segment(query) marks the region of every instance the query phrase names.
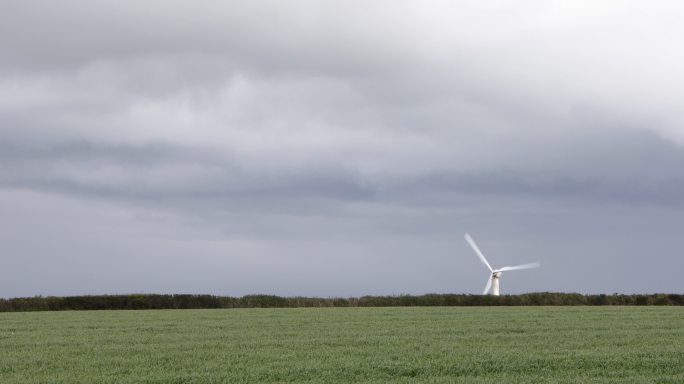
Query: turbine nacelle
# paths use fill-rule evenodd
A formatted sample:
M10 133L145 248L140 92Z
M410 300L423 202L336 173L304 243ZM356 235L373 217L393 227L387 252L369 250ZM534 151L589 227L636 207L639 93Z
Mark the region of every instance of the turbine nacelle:
M497 269L493 269L488 262L470 235L466 232L465 237L466 240L473 249L483 264L488 268L491 273L484 290L483 295L488 293L491 290L492 295L499 295L499 280L502 274L502 272L507 271L535 268L540 267L540 263L536 262L532 263L514 266L508 266Z

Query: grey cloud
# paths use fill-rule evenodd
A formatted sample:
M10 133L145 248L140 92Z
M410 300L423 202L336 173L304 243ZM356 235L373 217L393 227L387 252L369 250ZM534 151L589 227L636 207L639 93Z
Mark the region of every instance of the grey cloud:
M188 4L181 2L17 2L6 3L0 16L0 197L3 271L0 295L117 292L143 290L240 294L254 292L324 295L450 291L480 292L479 266L459 237L466 230L474 233L500 262L527 261L527 257L568 272L553 281L543 274L510 279L510 290L635 291L678 290L662 277L681 266L681 240L674 229L682 226L684 115L680 100L682 58L677 53L684 31L673 17L681 6L671 1L647 8L635 1L614 5L562 2L513 4L470 2L383 2L371 4L300 2L295 6L274 1ZM31 280L31 265L42 263L39 282ZM141 264L142 272L126 274L129 263ZM154 273L157 263L164 264L164 276ZM113 275L96 269L107 264ZM220 270L231 276L223 282Z
M72 142L52 147L38 147L28 148L16 143L4 146L0 155L4 170L0 183L6 187L21 188L60 193L67 195L146 202L150 200L187 199L212 200L219 204L237 200L299 199L312 198L336 200L352 200L370 198L374 191L352 170L311 167L305 171L274 172L267 169L247 169L228 153L161 143L135 146L125 145L105 145L86 142Z
M587 165L577 165L561 174L555 167L532 171L512 164L497 170L467 171L436 171L396 176L373 175L351 167L307 164L305 168L285 169L266 163L255 165L241 164L239 156L226 150L218 151L205 148L158 143L139 145L108 145L82 141L48 146L17 142L2 145L0 153L4 171L1 181L5 186L28 188L95 197L152 200L201 198L226 203L232 200L250 199L259 201L315 198L330 202L387 200L418 206L425 204L451 204L450 196L475 195L490 197L527 196L542 199L570 199L624 204L643 203L668 206L680 206L684 195L683 182L677 171L684 163L681 152L664 142L637 136L638 143L613 141L593 149L576 145L568 149L580 151L581 161L589 160ZM616 146L627 146L630 150L616 151Z

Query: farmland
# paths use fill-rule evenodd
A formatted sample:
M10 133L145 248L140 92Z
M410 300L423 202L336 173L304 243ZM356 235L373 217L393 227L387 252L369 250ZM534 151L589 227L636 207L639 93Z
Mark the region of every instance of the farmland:
M533 382L598 383L684 383L684 309L680 307L578 307L434 307L159 310L136 311L79 311L0 313L0 383L166 383L321 382L418 383L522 383Z

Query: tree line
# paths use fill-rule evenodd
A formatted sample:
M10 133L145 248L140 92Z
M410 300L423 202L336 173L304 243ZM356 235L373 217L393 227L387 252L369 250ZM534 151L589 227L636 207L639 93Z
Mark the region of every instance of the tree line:
M248 295L241 297L234 297L207 295L176 294L172 295L150 294L69 296L63 297L51 296L45 297L41 296L18 298L0 299L0 312L41 311L82 310L168 309L244 308L289 308L312 307L384 307L407 306L531 306L622 305L684 305L684 294L638 294L586 295L575 293L560 293L544 292L499 296L460 294L441 294L382 296L367 296L352 298L283 297L271 295Z

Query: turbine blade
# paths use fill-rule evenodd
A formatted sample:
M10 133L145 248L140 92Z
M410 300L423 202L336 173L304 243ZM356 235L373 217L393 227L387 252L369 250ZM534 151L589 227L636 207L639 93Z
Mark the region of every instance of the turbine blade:
M466 240L476 253L480 259L483 264L491 271L493 271L492 267L491 267L482 253L472 238L467 232L465 235Z
M507 266L499 269L493 272L499 272L517 270L535 268L541 267L539 262L533 262L535 263L523 264L525 265L511 266Z
M484 290L482 294L485 295L487 294L491 287L492 283L492 275L490 275Z

